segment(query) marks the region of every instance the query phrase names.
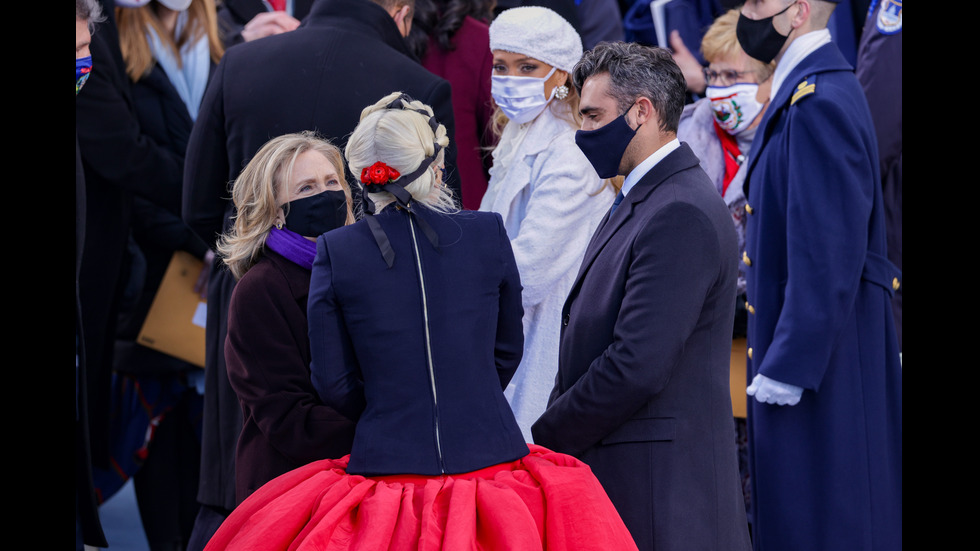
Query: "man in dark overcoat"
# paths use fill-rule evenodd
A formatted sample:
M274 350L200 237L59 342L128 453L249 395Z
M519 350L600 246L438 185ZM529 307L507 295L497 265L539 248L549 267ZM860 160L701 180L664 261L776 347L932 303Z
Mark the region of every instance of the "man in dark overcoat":
M836 4L819 0L748 1L743 8L736 34L745 52L765 62L776 59L771 104L759 128L751 154L746 182L747 239L744 261L747 266L748 354L748 429L754 546L757 550L900 549L902 540L902 376L890 297L901 284L899 272L887 258L884 216L875 130L865 96L853 72L824 28Z
M436 118L445 124L452 140L454 126L449 83L425 70L403 42L411 24L412 0L317 0L298 29L229 47L209 85L190 139L185 161L183 219L211 245L219 234L230 227L233 208L229 186L258 149L271 138L288 133L315 130L343 150L348 135L356 127L362 109L393 91L402 91L433 107ZM235 281L217 259L208 284L205 405L199 500L203 505L192 546L218 528L216 522L198 532L207 515L218 523L236 506L235 477L235 452L242 421L238 400L228 381L223 355L227 308ZM447 153L447 180L457 194L459 189L455 171L455 148L451 145Z
M563 309L558 372L548 407L531 428L535 443L575 456L589 464L619 512L640 550L747 550L750 546L743 498L739 481L729 383L729 369L737 274L737 243L729 211L690 147L677 141L676 132L685 97L685 79L668 50L620 42L599 44L574 67L574 84L581 89L583 125L575 140L602 177L626 175L620 195L592 238Z

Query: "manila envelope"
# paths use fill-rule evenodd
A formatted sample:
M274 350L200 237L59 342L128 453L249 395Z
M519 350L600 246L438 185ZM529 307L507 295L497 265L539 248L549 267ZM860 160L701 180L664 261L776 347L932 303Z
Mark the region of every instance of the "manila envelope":
M203 368L205 364L205 335L206 303L193 288L203 267L203 262L185 251L176 251L173 256L137 338L139 344L199 366Z

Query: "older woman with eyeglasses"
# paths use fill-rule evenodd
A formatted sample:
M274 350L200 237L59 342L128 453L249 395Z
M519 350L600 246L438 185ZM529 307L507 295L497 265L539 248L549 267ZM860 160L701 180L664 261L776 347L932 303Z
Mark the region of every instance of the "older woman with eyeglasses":
M756 130L768 105L774 64L765 64L747 55L739 45L735 30L739 15L738 9L733 9L718 17L702 39L701 50L709 65L703 70L707 86L704 98L686 107L681 117L677 134L679 139L688 143L701 160L701 166L713 181L731 211L739 242L739 258L744 247L744 234L745 196L742 189L745 177L744 163L747 158ZM744 264L739 267L738 290L741 295L745 289Z

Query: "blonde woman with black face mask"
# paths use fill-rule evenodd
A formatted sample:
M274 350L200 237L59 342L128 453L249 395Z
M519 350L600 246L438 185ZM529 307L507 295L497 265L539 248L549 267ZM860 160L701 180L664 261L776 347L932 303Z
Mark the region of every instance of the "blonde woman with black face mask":
M238 281L231 296L228 313L228 331L224 346L228 379L241 404L243 427L238 440L235 466L236 496L239 503L268 481L310 461L349 454L354 423L320 401L310 382L307 301L317 236L354 221L351 193L344 175L344 163L339 149L310 131L276 137L262 146L233 184L232 196L236 209L233 228L221 236L217 252Z

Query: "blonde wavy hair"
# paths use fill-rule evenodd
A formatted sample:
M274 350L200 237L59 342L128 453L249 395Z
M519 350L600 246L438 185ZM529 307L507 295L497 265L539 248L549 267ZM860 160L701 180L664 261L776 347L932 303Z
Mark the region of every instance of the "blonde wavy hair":
M174 37L164 27L157 15L157 4L153 2L138 8L116 7L115 12L121 50L125 61L127 74L133 82L138 81L149 73L155 63L146 34L147 30L152 27L163 43L169 47L178 63L181 63L180 49L187 43L193 42L206 35L208 41L212 63L217 64L223 55L224 49L218 29L215 0L193 0L187 10L188 22L179 36Z
M417 100L406 101L402 92L394 92L362 110L359 123L349 138L345 151L345 155L352 174L358 179L363 169L381 161L404 175L417 171L423 160L434 154L436 143L442 148L427 171L404 187L415 201L439 212L451 213L458 210L451 190L437 179L436 171L444 162L446 148L449 144L446 128L438 123L434 132L429 122L433 114L432 108ZM389 192L373 192L367 196L374 203L376 212L396 199ZM395 107L387 108L394 101Z
M344 175L344 165L340 150L315 132L305 131L298 133L286 134L272 139L261 147L232 185L231 194L236 210L233 227L218 239L217 251L236 279L240 279L258 260L263 251L268 233L276 222L281 210L278 198L282 189L290 180L297 157L308 151L318 151L334 166L347 200L347 218L345 224L352 224L354 220L352 194Z

